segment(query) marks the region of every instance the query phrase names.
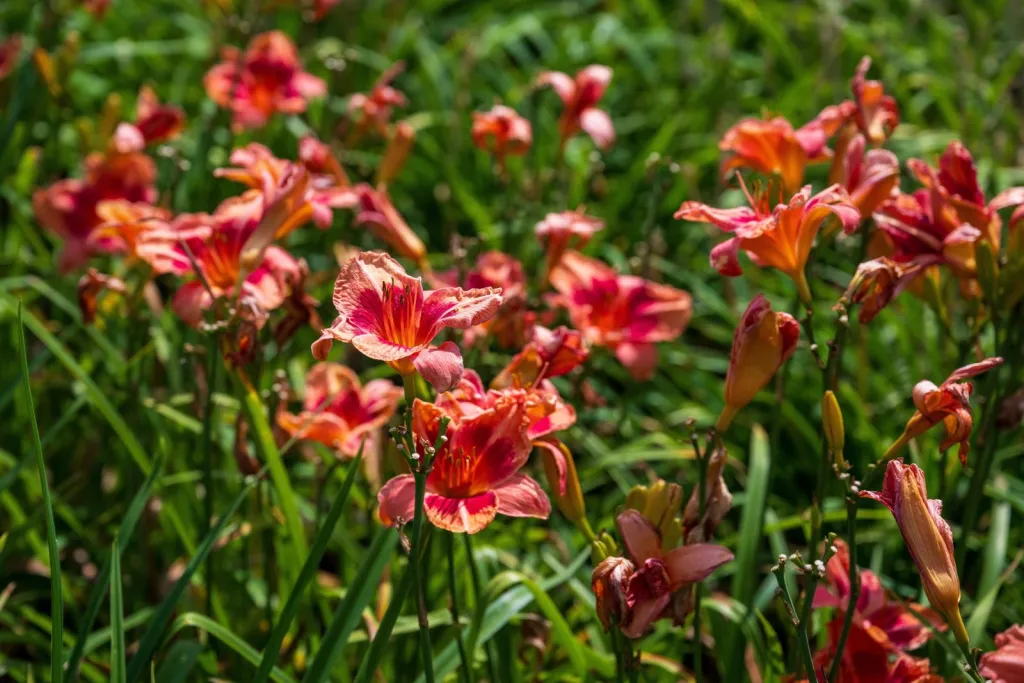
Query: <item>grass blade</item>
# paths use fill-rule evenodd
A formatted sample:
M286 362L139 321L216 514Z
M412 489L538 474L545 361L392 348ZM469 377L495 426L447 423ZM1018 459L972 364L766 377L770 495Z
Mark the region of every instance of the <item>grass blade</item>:
M279 655L281 645L298 611L307 586L313 579L332 533L344 510L348 497L359 471L362 452L362 446L356 459L352 460L344 483L317 535L296 582L264 649L263 656L253 683L266 683Z
M235 513L243 501L259 482L263 471L252 477L202 541L183 572L157 610L152 621L141 639L137 652L129 664L127 675L127 683L136 683L143 674L156 650L178 601L182 596L195 572L212 549L216 540L225 526Z
M66 668L68 681L75 681L80 660L84 653L87 638L99 613L111 576L113 552L105 561L101 570L96 579L77 635L75 644L69 656ZM157 457L152 470L132 500L128 507L118 532L115 547L117 552L124 553L128 546L129 541L147 503L155 483L161 474L164 459L162 454Z
M26 403L31 420L33 446L35 451L42 495L47 533L51 591L51 682L60 683L63 679L63 600L59 557L56 536L55 522L38 424L35 414L24 329L23 307L19 301L18 309L21 361Z
M125 683L125 643L123 617L122 579L120 559L121 554L116 541L112 544L111 555L110 614L111 626L110 667L110 677L111 683Z
M743 510L739 529L740 537L736 552L736 564L732 594L736 603L745 609L744 622L751 617L750 608L757 578L759 574L757 563L758 554L763 540L764 512L771 465L771 457L768 435L760 425L754 425L752 430L747 483L747 497ZM722 647L722 660L727 666L725 680L739 680L744 658L737 655L737 645L741 632L741 628L732 628Z
M169 637L188 627L194 627L207 633L228 647L241 657L254 666L260 661L260 655L258 651L229 629L203 615L191 612L180 615L174 622L169 631ZM295 679L276 667L272 670L271 679L276 683L296 683Z
M357 572L355 579L348 588L345 598L336 611L318 652L304 678L302 683L320 683L329 679L333 663L344 648L350 634L358 624L364 607L372 598L380 577L395 549L398 539L398 531L389 527L378 534L367 554L367 559ZM360 666L357 681L368 679L376 670L378 657L389 638L402 605L412 586L412 569L407 567L399 588L395 593L368 652Z

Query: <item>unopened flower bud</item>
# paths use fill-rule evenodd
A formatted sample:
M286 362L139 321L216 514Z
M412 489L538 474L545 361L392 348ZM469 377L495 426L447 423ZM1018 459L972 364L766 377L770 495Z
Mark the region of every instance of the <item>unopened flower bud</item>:
M821 409L823 430L829 449L837 466L844 469L845 461L843 455L845 439L845 431L842 413L834 392L828 389L823 396Z
M396 124L392 135L379 166L376 178L376 186L386 186L397 176L404 166L413 146L416 135L415 129L407 121L401 121Z

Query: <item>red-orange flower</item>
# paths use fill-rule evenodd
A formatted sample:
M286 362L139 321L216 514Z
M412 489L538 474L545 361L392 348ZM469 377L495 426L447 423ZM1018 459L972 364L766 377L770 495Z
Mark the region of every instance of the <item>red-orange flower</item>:
M904 539L905 543L920 574L923 588L932 607L944 616L958 643L966 647L968 637L959 611L960 585L955 561L951 528L941 516L942 500L928 500L924 472L915 465L904 465L900 459L888 461L882 492L861 491L860 496L882 503L891 511Z
M879 257L859 265L844 295L845 300L861 306L858 319L861 324L867 324L922 273L926 264L916 263L902 264L886 257Z
M22 36L19 34L14 34L0 42L0 81L4 80L12 71L17 64L21 49L22 41Z
M811 186L806 186L786 203L779 203L772 209L770 191L754 196L746 193L750 206L728 209L719 209L694 201L684 202L675 214L676 219L710 223L735 236L713 248L710 257L712 266L722 275L735 276L742 274L737 253L742 249L759 266L777 268L791 278L797 286L801 300L809 304L812 298L805 274L805 267L821 225L828 216L833 215L840 221L845 232L849 233L856 229L861 217L844 190L839 185L834 185L811 197Z
M87 239L89 250L125 254L132 259L148 263L155 273L172 273L183 274L189 270L190 264L178 244L178 235L171 225L171 213L165 209L141 202L135 203L124 200L106 200L97 204L96 213L103 222L91 232Z
M490 524L499 512L505 516L547 518L550 513L550 502L536 481L519 472L530 454L530 442L526 432L526 415L523 403L513 397L502 397L493 406L465 418L455 417L448 426L445 441L438 443L440 419L446 415L439 407L416 399L413 406L413 433L416 441L440 445L433 459L433 467L427 478L424 505L426 519L439 528L458 533L477 533ZM403 474L388 481L378 494L379 516L386 525L407 523L413 519L415 507L415 484L413 474Z
M491 319L466 331L465 342L471 345L484 338L491 337L501 348L520 348L531 336L536 316L528 307L526 297L526 282L521 263L513 257L500 251L489 251L479 255L473 268L466 273L461 285L467 288L500 288L502 293L502 303L497 314ZM459 286L459 272L453 269L427 277L443 286Z
M32 198L35 215L40 224L60 236L65 242L60 258L60 269L67 271L84 263L89 253L89 235L105 220L96 212L100 201L121 199L131 202L153 203L157 195L154 185L156 170L153 161L143 154L136 152L124 154L109 149L106 153L93 153L85 159L85 177L81 179L64 179L35 192ZM96 245L101 249L106 245Z
M372 380L364 386L352 370L338 363L325 362L314 365L307 373L302 411L297 414L282 412L278 414L277 422L288 434L317 442L335 450L340 457L355 458L362 447L363 457L370 461L375 461L381 442L381 428L394 414L403 392L401 388L384 379Z
M235 47L225 47L222 52L223 61L211 69L203 80L209 97L222 107L230 108L233 113L233 127L237 129L262 127L275 112L293 114L305 112L309 99L326 95L326 84L320 79L304 71L295 46L285 33L279 31L272 31L254 36L243 55Z
M418 371L440 391L446 391L457 384L462 374L461 353L455 344L447 342L435 351L429 345L443 328L465 329L489 319L498 309L501 299L500 290L447 288L424 292L421 278L413 278L391 257L383 253L363 252L349 260L341 269L335 284L334 303L339 315L329 328L324 329L320 339L312 345L313 356L321 360L325 359L334 341L351 343L361 352L371 358L387 362L403 375Z
M560 376L568 373L586 361L589 355L583 335L578 331L562 326L552 330L538 325L533 328L533 337L509 363L495 379L492 385L497 387L520 386L530 386L544 379Z
M568 249L582 249L589 241L593 235L604 228L604 222L596 217L589 216L579 211L565 211L558 213L549 213L535 227L535 234L546 255L546 266L548 275L557 266Z
M176 219L173 226L195 261L198 268L197 278L182 285L175 294L172 305L176 313L190 325L199 325L205 312L219 297L235 298L251 318L261 325L266 321L266 313L281 306L286 300L290 286L301 279L301 264L283 249L269 244L277 225L288 221L288 214L281 215L280 206L288 201L287 194L268 206L260 192L250 192L224 201L213 214L183 214Z
M236 166L216 169L213 175L237 182L262 192L268 202L274 201L288 185L289 178L302 173L302 166L277 157L266 147L259 143L251 143L232 151L229 161ZM323 174L310 174L305 190L290 222L282 228L281 237L298 227L310 217L321 230L330 227L333 220L333 209L350 208L358 203L358 198L351 188L336 182L334 177Z
M615 140L614 126L608 114L596 106L602 98L612 77L612 71L609 67L595 64L582 69L573 77L561 72L548 71L540 74L537 80L539 86L551 86L562 101L564 108L559 123L559 130L562 146L572 135L581 130L587 133L599 148L608 148Z
M725 405L715 427L722 433L727 429L737 412L750 402L795 350L800 334L799 323L788 313L774 311L763 294L759 294L748 305L734 333L724 392Z
M992 683L1013 683L1024 680L1024 625L1015 625L996 635L995 640L996 650L987 652L981 656L979 671L984 678Z
M507 155L519 156L525 154L532 144L532 129L529 121L521 116L512 108L502 105L496 105L488 112L474 112L471 133L474 144L480 149L493 152L498 161L499 167L504 167L504 160Z
M887 140L898 125L900 120L898 107L893 97L884 94L884 85L878 80L867 80L866 75L871 65L871 59L865 55L859 64L851 83L851 87L854 97L854 120L858 128L873 145L879 145Z
M657 342L671 341L681 335L688 323L692 312L692 299L687 292L630 275L621 275L605 264L575 252L568 252L550 275L551 284L558 293L553 302L567 308L574 327L580 330L588 342L609 348L635 379L643 380L652 378L657 362Z
M974 386L965 380L983 373L1002 364L1003 358L993 357L955 370L939 387L926 379L916 384L913 390L913 400L917 410L908 422L902 435L888 450L885 457L889 458L896 454L907 442L941 423L946 431L946 437L939 446L943 451L959 443L958 456L965 467L970 449L969 441L972 429L973 419L969 401Z
M114 144L117 150L123 153L140 150L147 145L171 139L180 132L184 124L185 114L180 108L172 105L161 104L154 91L149 86L144 86L140 89L137 100L135 123L120 123L114 134Z
M303 136L299 141L299 160L311 174L311 184L314 188L347 187L351 184L348 177L340 163L328 145L311 136Z
M840 184L848 193L851 201L863 219L869 216L899 188L899 162L895 155L887 150L876 149L865 151L865 140L862 134L856 134L847 145L838 166L838 172L830 179Z
M779 176L786 194L796 192L803 182L806 166L811 163L823 162L832 156L826 142L839 128L848 115L849 106L827 107L812 121L796 130L785 117L776 117L766 120L750 118L742 120L727 131L719 144L719 149L728 154L723 161L721 169L722 177L728 177L736 169L749 168L769 177Z
M387 137L388 127L394 107L403 107L407 105L407 101L404 95L391 84L395 78L404 71L405 66L403 62L398 62L381 74L368 93L356 93L349 98L348 107L349 114L358 120L358 129L361 133L373 128L380 136Z
M662 549L662 539L656 528L637 510L629 509L618 515L617 526L630 559L609 557L596 567L592 576L592 587L597 599L597 613L607 629L613 615L624 634L630 638L640 638L656 620L671 614L672 594L688 585L702 581L720 566L733 559L733 554L728 550L715 544L693 544L677 547L666 552Z

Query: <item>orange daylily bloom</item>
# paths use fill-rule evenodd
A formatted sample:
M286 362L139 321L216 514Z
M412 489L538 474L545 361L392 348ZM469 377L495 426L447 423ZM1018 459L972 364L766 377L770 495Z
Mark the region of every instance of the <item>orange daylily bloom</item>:
M471 415L452 419L433 460L433 467L427 478L424 510L426 519L435 526L451 532L475 534L490 524L499 513L508 516L546 519L550 513L550 502L536 481L519 471L527 461L530 451L530 442L526 432L527 419L525 405L514 397L502 397L491 407ZM412 474L402 474L388 481L378 493L379 516L386 525L410 523L415 514L415 482ZM416 399L413 405L413 433L417 442L438 443L440 419L446 415L439 407Z
M532 144L532 129L529 121L520 115L512 108L502 105L497 105L487 112L474 112L471 134L475 146L483 150L492 152L497 159L499 168L504 170L505 158L509 155L520 156L526 153Z
M876 149L865 151L865 140L862 134L856 134L847 145L838 164L838 172L829 180L839 183L848 193L851 201L858 211L862 219L869 216L898 189L899 181L899 162L895 155L887 150Z
M87 243L91 250L113 253L123 253L134 259L149 264L156 274L169 273L184 274L190 267L187 257L178 246L178 235L171 225L171 215L169 211L149 204L122 200L105 200L96 205L96 213L103 222L88 235Z
M859 64L851 83L855 106L853 119L857 127L872 145L879 145L887 140L900 122L899 109L893 97L884 94L884 86L879 80L867 80L866 76L871 64L871 59L865 55Z
M770 191L753 196L747 191L749 206L732 209L719 209L694 201L684 202L675 214L675 219L710 223L735 236L714 247L711 252L711 265L720 273L727 276L739 276L742 272L738 258L739 251L743 249L758 266L776 268L791 278L797 286L801 300L807 305L813 301L804 270L816 237L823 222L830 215L836 216L847 233L855 231L861 216L842 187L834 185L811 197L811 186L806 186L786 203L778 203L772 210Z
M881 492L861 491L860 496L880 502L891 511L921 577L923 588L931 606L944 616L958 643L967 646L968 635L959 611L960 585L955 561L951 528L941 516L942 500L928 500L923 470L915 465L904 465L902 459L888 461Z
M309 99L325 96L326 92L325 82L303 70L296 47L288 36L280 31L271 31L254 36L243 55L237 48L227 47L222 50L223 61L212 68L205 76L204 83L208 96L221 107L230 108L233 113L233 127L237 130L263 127L275 112L294 114L305 112Z
M405 66L403 62L398 62L382 73L372 87L369 93L356 93L349 98L348 107L349 114L355 118L358 112L358 129L360 135L367 130L372 129L383 137L387 136L388 127L394 107L404 107L408 103L404 95L391 84L395 78L404 71Z
M970 448L969 441L973 424L973 419L969 401L974 386L965 380L983 373L1002 364L1003 358L993 357L955 370L939 387L926 379L916 384L913 390L913 400L917 410L908 422L902 435L888 450L884 457L891 458L909 441L941 423L946 431L946 437L939 446L943 451L959 443L958 453L961 463L965 468Z
M716 424L716 429L721 433L727 429L735 415L754 398L795 350L800 333L799 323L788 313L774 311L762 293L751 301L744 313L734 334L724 392L725 405Z

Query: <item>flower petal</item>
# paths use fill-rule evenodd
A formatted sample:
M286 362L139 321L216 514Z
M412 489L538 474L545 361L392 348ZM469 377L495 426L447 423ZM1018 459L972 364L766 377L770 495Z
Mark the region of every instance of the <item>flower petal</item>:
M408 523L413 519L415 511L415 480L413 474L403 474L395 477L385 483L378 493L378 514L381 520L385 525L392 526Z
M713 544L693 544L675 548L664 556L663 560L667 567L673 591L683 585L700 581L712 573L715 569L732 560L734 556L732 552L721 546Z
M443 343L440 347L422 349L413 359L413 364L417 371L440 393L450 391L458 385L463 373L463 360L460 349L454 342L449 341Z
M646 381L651 379L654 375L658 360L658 354L656 345L652 343L622 343L615 348L615 354L620 363L624 366L635 381Z
M615 141L615 133L613 124L609 115L605 111L591 107L582 111L580 115L580 128L588 134L599 148L606 149Z
M628 509L618 515L616 522L620 535L633 562L639 565L651 558L657 558L661 556L661 539L655 527L637 510Z
M492 491L487 491L479 495L468 498L451 498L427 492L424 501L424 507L427 519L437 527L455 533L475 534L490 524L496 516L498 509L497 495Z
M549 499L536 481L524 474L517 473L508 480L494 489L494 493L497 497L498 513L513 517L529 517L546 519L550 516L551 507Z

